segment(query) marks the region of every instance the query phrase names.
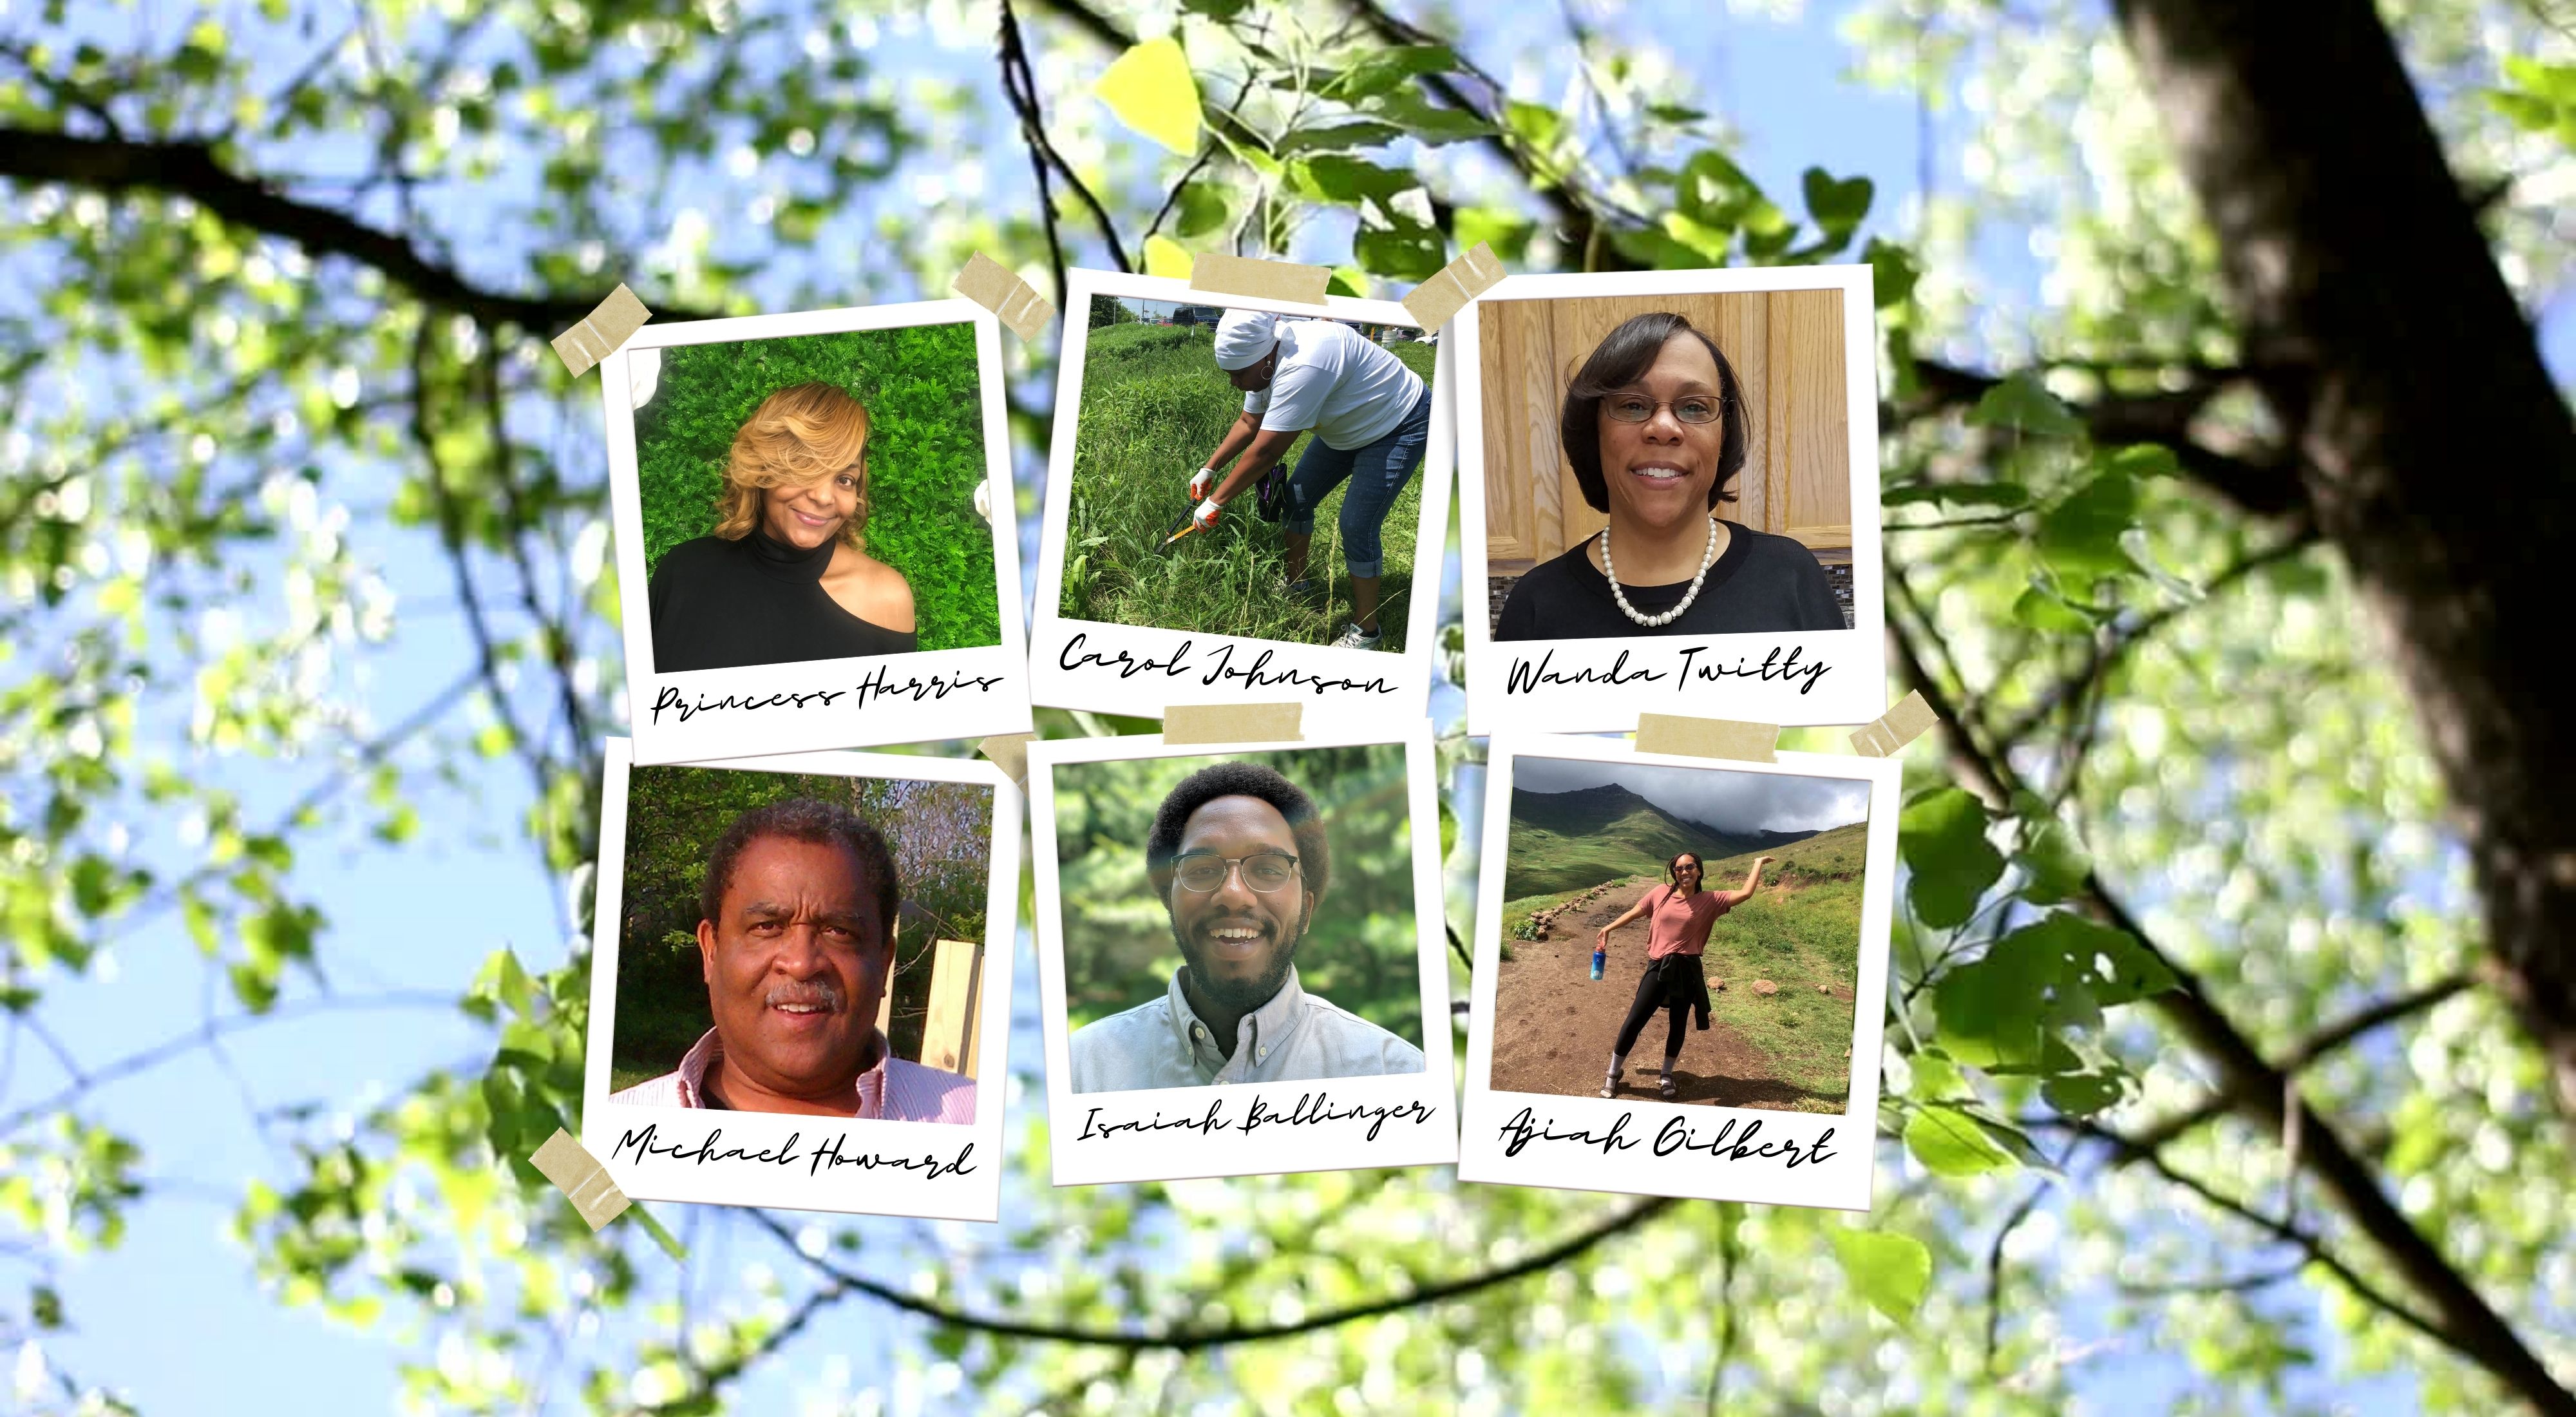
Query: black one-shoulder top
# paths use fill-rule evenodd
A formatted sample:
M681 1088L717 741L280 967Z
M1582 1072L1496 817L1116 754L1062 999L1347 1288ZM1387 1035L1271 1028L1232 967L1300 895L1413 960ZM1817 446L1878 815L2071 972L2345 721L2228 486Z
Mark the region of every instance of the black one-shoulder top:
M888 629L848 613L821 585L837 541L809 551L785 544L756 529L737 541L707 536L676 545L664 554L652 573L648 595L655 670L663 673L914 652L919 648L915 632Z

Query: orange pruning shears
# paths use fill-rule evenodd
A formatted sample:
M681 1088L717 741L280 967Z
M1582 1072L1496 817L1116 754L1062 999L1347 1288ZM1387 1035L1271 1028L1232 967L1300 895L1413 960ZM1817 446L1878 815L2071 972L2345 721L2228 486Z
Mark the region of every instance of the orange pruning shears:
M1154 548L1153 554L1158 557L1166 555L1174 544L1188 535L1201 529L1195 519L1195 509L1185 512L1172 524Z

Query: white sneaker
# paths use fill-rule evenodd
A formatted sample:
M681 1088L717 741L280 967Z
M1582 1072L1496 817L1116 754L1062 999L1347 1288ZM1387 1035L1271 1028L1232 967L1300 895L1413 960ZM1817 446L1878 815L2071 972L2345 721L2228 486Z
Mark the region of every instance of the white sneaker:
M1383 637L1381 632L1370 632L1361 630L1354 621L1346 624L1339 636L1330 643L1332 648L1374 650L1380 646Z

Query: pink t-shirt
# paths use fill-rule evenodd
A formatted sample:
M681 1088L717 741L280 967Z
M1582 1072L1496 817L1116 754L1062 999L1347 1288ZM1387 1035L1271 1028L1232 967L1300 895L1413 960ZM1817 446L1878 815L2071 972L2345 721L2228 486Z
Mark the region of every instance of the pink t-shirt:
M1649 912L1649 961L1673 954L1702 955L1713 923L1728 910L1717 898L1717 893L1705 888L1684 897L1675 886L1666 886Z

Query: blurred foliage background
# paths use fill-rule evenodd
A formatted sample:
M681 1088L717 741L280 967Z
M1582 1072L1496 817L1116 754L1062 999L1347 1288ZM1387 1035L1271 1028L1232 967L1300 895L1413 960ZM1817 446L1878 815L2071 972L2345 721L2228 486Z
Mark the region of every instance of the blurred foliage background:
M2576 1044L2562 676L2544 676L2575 505L2565 290L2576 242L2576 42L2553 3L1882 0L1447 6L1435 0L789 0L653 8L569 0L350 7L13 5L0 25L0 835L0 1330L12 1404L37 1413L386 1406L454 1412L985 1411L1956 1414L2576 1411L2576 1199L2567 1158ZM1063 304L1067 263L1181 276L1208 250L1314 260L1358 293L1395 296L1480 240L1518 272L1867 260L1876 272L1891 690L1922 690L1945 726L1909 752L1874 1208L1867 1216L1462 1185L1438 1168L1054 1190L1026 1023L998 1228L665 1205L594 1234L520 1158L579 1109L601 739L627 722L596 398L543 344L625 280L664 321L934 297L982 250ZM1483 748L1456 733L1458 624L1444 615L1436 696L1462 941ZM1027 565L1058 335L1003 343ZM1146 732L1148 723L1050 712L1047 733Z
M992 790L977 785L938 781L667 766L637 766L630 774L612 1060L612 1091L667 1072L713 1024L696 933L708 855L727 826L750 809L799 798L838 803L887 836L902 894L888 1036L896 1055L917 1061L930 993L932 946L939 939L983 941L990 883Z
M1161 802L1183 778L1218 761L1241 761L1271 768L1308 793L1325 821L1330 854L1329 884L1294 958L1301 987L1422 1047L1422 986L1404 745L1383 744L1232 755L1065 764L1053 769L1068 1015L1073 1028L1163 996L1182 959L1171 932L1168 910L1146 875L1144 846Z
M729 449L742 424L771 392L804 382L831 383L856 397L869 413L867 553L901 573L912 589L920 649L937 650L1000 644L991 528L975 511L975 491L988 475L982 432L983 407L972 323L954 323L663 348L654 396L634 414L647 573L666 549L712 531Z

